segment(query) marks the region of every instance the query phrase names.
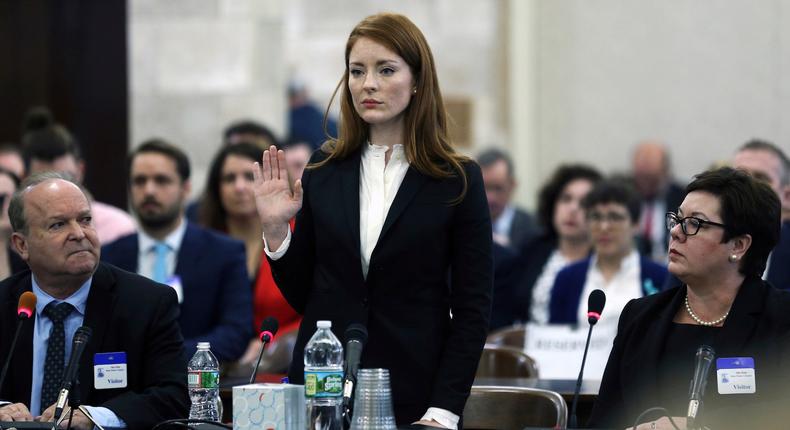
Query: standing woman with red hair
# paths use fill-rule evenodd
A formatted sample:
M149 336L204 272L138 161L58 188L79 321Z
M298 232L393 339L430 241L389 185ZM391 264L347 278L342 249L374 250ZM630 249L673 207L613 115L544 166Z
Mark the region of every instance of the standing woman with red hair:
M370 336L362 356L362 368L386 368L390 370L396 421L401 425L413 423L456 429L474 377L488 327L492 282L491 226L480 169L473 161L455 152L448 138L447 120L431 51L421 31L406 17L394 14L379 14L364 19L351 32L345 50L346 69L336 91L341 105L339 137L326 142L313 156L301 180L289 185L283 151L267 150L255 178L256 202L264 233L265 250L272 263L275 280L290 304L303 315L289 374L292 382L303 381L303 350L319 320L332 320L334 332L341 340L348 324L358 322L366 325ZM296 215L296 226L292 236L287 221Z

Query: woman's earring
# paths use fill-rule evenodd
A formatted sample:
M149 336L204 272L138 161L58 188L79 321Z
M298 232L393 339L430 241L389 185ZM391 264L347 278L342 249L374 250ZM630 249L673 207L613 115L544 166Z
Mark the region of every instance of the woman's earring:
M728 259L729 259L730 262L736 262L738 260L738 256L735 254L731 254L733 255L730 255Z
M418 88L414 87L412 92L415 96L417 93L417 89Z

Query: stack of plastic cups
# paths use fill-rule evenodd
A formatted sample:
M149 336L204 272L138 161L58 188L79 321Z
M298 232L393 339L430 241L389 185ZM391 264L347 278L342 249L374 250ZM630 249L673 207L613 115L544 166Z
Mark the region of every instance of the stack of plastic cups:
M351 425L351 430L396 430L396 424L393 411L389 371L385 369L360 369L357 376L353 414Z

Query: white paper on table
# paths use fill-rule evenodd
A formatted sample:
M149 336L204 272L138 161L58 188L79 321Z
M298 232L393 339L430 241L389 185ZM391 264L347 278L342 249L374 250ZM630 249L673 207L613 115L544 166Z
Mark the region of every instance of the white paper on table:
M529 323L526 328L525 352L536 361L540 379L577 379L583 356L589 326L585 324L577 327L570 325L544 325ZM602 324L593 328L583 378L585 380L601 380L617 329L615 324Z

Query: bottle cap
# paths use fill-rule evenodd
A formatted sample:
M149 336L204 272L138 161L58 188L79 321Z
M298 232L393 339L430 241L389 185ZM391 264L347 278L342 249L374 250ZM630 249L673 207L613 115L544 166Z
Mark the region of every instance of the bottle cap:
M317 321L317 328L331 328L332 326L332 322L327 320L319 320L321 321Z
M197 345L197 349L200 350L209 350L210 348L210 342L199 342Z

